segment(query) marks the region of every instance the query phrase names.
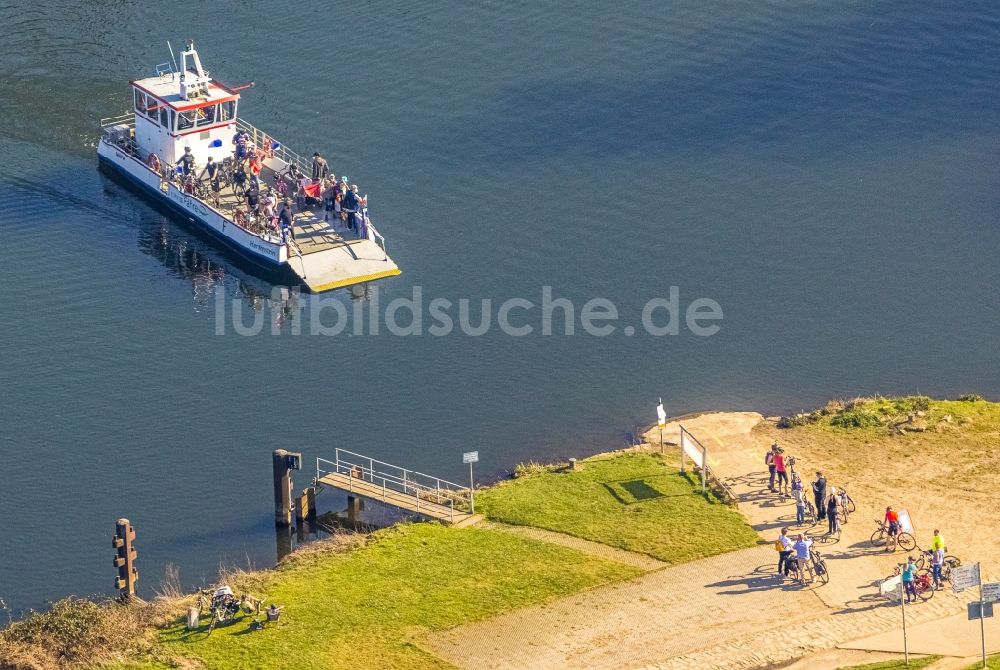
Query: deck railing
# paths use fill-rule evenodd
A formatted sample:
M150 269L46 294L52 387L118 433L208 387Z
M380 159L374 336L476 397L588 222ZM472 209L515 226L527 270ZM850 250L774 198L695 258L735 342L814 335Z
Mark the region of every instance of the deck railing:
M453 520L457 505L459 513L465 513L471 506L471 493L470 489L446 480L375 459L361 454L337 448L334 461L320 458L316 458L316 481L320 481L326 474L335 473L349 478L349 480L358 479L382 488L383 498L390 492L404 495L413 499L413 504L419 513L421 504L432 503L444 507L450 508L450 514Z
M277 158L288 164L293 164L303 173L308 176L312 174L312 161L287 148L284 144L279 142L272 137L241 118L236 118L237 129L246 132L250 137L250 141L256 149L271 153ZM370 233L370 238L381 247L384 253L384 260L388 260L385 237L372 225L370 217L367 221L367 227Z
M102 138L145 163L145 156L138 156L138 149L134 138L135 112L129 112L113 117L101 118L100 123ZM287 164L293 164L306 175L311 174L312 163L242 119L236 118L237 128L248 133L254 146L258 149L265 149ZM369 238L382 248L385 260L389 260L385 238L368 218L366 224ZM265 140L270 140L269 145L265 147Z

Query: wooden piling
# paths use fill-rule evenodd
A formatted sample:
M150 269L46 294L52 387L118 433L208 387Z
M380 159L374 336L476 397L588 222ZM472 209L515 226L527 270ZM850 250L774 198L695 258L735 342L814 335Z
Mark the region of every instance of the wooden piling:
M115 588L119 590L121 599L126 602L135 596L135 586L139 575L134 563L138 553L133 545L136 533L128 519L122 518L116 522L116 530L112 544L116 552L113 565L118 569L118 576L115 580Z
M277 526L291 526L292 520L291 479L286 457L289 453L283 449L273 451L273 471L275 506L275 521Z
M300 496L296 498L295 518L298 525L302 525L303 521L315 519L316 515L315 504L315 487L306 487Z

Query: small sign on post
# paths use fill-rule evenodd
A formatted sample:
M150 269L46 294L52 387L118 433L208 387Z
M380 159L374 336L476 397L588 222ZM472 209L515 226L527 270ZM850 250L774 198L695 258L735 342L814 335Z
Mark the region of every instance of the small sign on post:
M971 565L952 568L951 575L952 590L957 593L980 584L979 563Z
M901 576L897 575L881 581L880 588L880 592L883 594L889 594L898 591L901 581Z
M981 603L979 602L976 601L968 603L968 620L975 620L989 618L993 618L993 602L987 602Z
M473 463L478 462L479 458L478 451L472 451L463 453L463 463L468 463L470 470L470 503L471 513L475 515L474 496L474 488Z
M996 582L992 583L988 583L982 584L983 596L983 600L987 602L1000 602L1000 582Z

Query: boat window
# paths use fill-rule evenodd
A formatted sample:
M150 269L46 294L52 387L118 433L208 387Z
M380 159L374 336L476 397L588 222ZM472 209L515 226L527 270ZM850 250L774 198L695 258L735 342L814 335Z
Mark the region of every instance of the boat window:
M179 131L189 129L194 127L196 114L197 110L181 111L177 113L177 128Z
M159 107L157 99L147 94L145 97L145 114L155 122L158 116L158 111Z
M229 101L227 102L223 102L219 104L218 117L218 121L229 121L235 118L235 111L236 101Z
M134 107L135 111L143 111L145 94L141 92L137 89L133 88L134 98Z
M160 125L168 129L172 128L170 121L170 110L168 110L166 106L162 106L159 111L159 119Z
M209 105L211 106L202 107L195 110L197 119L197 124L200 128L215 123L216 119L216 105Z

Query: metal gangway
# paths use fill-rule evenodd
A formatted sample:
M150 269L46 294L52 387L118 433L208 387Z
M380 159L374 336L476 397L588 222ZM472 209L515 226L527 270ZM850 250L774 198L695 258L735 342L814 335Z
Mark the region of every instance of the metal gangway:
M361 496L451 524L460 526L474 523L479 519L474 514L474 494L471 489L449 481L343 449L336 448L334 460L316 458L316 483L344 491L352 495Z

